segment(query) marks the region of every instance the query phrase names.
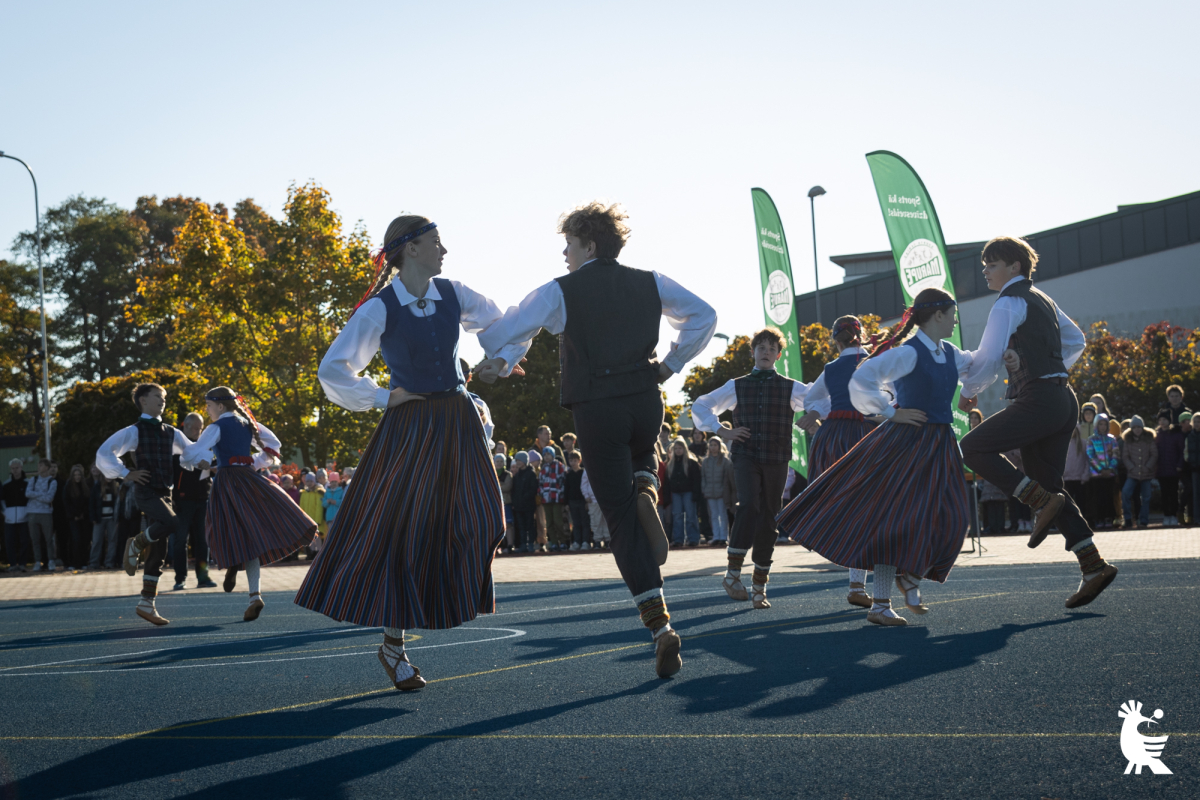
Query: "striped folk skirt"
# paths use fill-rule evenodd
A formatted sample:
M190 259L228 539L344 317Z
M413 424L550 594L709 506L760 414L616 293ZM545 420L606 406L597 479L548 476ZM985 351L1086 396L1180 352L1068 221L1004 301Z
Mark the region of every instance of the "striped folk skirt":
M501 492L478 411L465 393L410 402L387 410L369 441L322 548L296 596L295 603L336 620L366 626L438 629L453 628L495 609L491 562L505 531Z
M835 563L850 568L872 570L875 564L886 564L917 576L944 583L961 549L970 517L960 449L950 424L926 424L920 427L888 422L874 429L785 508L778 517L778 531Z
M228 466L216 470L206 514L206 537L211 553L211 561L223 568L231 568L257 557L263 565L277 561L293 553L311 542L317 530L316 523L278 486L248 467Z
M833 418L823 423L813 440L809 455L809 466L808 481L813 481L831 467L869 433L876 428L876 424L860 418L856 419L846 418Z

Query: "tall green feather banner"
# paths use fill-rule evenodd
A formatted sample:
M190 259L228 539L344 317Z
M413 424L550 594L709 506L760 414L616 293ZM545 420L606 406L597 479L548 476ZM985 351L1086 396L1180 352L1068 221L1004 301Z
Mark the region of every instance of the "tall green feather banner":
M781 220L775 205L766 191L760 188L752 188L752 195L764 306L765 325L780 328L787 340L787 347L776 368L784 376L797 381L803 381L799 334L795 308L795 293L786 239ZM806 435L793 425L791 429L792 441L792 459L789 465L807 479L808 461Z
M866 155L880 204L898 272L906 306L911 305L914 297L926 288L941 288L956 297L943 235L933 203L922 181L913 168L900 155L887 151L875 151ZM955 433L960 439L969 431L968 417L957 407L958 395L957 391L953 403ZM949 341L961 349L960 330L956 327Z

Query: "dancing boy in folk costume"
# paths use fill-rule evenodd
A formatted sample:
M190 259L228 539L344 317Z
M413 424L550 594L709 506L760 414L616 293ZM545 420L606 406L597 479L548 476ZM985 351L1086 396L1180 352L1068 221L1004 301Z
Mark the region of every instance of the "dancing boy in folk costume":
M940 289L925 289L917 295L896 336L857 368L849 384L851 402L863 415L880 414L889 420L868 434L784 509L779 518L780 531L837 564L874 573L873 600L867 621L878 625L903 626L908 622L891 609L892 581L904 592L906 606L916 614L925 614L918 583L924 577L944 583L961 549L969 519L968 502L960 453L952 425L952 402L960 377L968 372L974 357L943 340L952 334L957 321L955 300ZM894 386L897 409L884 388Z
M718 389L697 399L692 406L693 421L698 430L715 433L730 444L738 502L738 510L727 551L728 565L723 585L728 595L737 600L751 599L754 609L771 608L765 594L777 536L775 518L779 511L792 453L792 427L796 412L804 410L809 385L780 376L774 367L786 348L786 339L779 329L769 327L756 332L751 342L755 366L750 374L731 380ZM751 552L753 567L752 589L748 596L740 577L746 554ZM733 411L732 429L724 428L717 417L728 409Z
M670 627L659 566L666 561L668 543L657 513L658 460L654 444L664 417L660 384L703 350L715 330L716 313L708 304L666 276L625 266L616 260L630 233L620 207L591 203L561 216L558 230L567 238L564 253L569 273L538 288L479 338L487 353L497 353L517 342L522 355L541 328L561 336L561 403L573 412L579 447L587 453L589 481L608 523L615 561L656 643L656 674L665 678L681 669L680 638ZM656 353L661 315L681 333L670 354L659 363ZM494 380L498 373L481 369L476 374L484 380ZM499 372L503 376L516 361L502 354L506 364Z
M272 457L278 457L280 442L270 430L258 423L241 398L226 387L216 387L205 393L206 410L213 423L184 452L179 463L186 468L216 468L206 521L206 538L215 560L221 565L242 564L249 583L249 604L243 616L244 621L256 620L264 607L260 586L261 566L280 560L311 542L317 531L317 524L295 504L285 491L256 472L252 447Z
M1064 493L1063 477L1070 437L1079 419L1079 404L1068 382L1067 371L1084 351L1085 335L1047 295L1033 287L1032 276L1039 256L1023 239L1000 236L988 242L982 253L983 273L990 289L1001 293L989 315L974 366L964 382L960 405L965 411L976 406L976 395L997 378L1002 360L1006 361L1010 405L987 419L961 441L966 464L986 480L1032 508L1036 515L1028 547L1038 547L1055 521L1066 540L1066 548L1075 553L1083 576L1078 589L1065 603L1069 609L1089 604L1114 580L1119 570L1101 557L1092 539L1092 532L1074 501ZM1001 453L1019 447L1025 472L1020 471Z
M817 406L824 404L829 406L824 422L816 432L810 448L808 480L812 482L847 453L883 420L882 416L865 417L851 402L849 386L856 369L870 354L863 348L861 320L854 316L843 316L836 320L831 331L831 338L840 355L836 360L825 365L821 375L814 381L806 399L806 413L796 424L811 433L822 413ZM850 568L848 602L852 605L870 609L873 603L865 588L866 570Z
M439 277L445 253L436 224L422 216L400 216L388 226L384 246L376 260L378 277L323 359L317 374L329 399L351 411L386 409L366 448L322 548L296 596L295 603L340 621L384 629L384 641L377 656L397 690L419 689L426 683L404 652L404 628L451 629L495 609L491 562L505 531L502 499L480 412L468 394L457 354L460 331L481 332L502 316L494 303L460 283ZM390 388L380 387L363 372L379 351L390 372Z
M138 422L115 433L101 445L96 454L96 465L107 479L122 479L131 485L136 504L149 520L148 528L130 539L124 557L123 566L128 575L135 576L140 561L145 560L141 598L135 610L138 616L156 625L165 625L170 622L159 614L155 605L158 584L166 554L168 538L177 526L172 502L173 468L172 456L183 452L192 442L183 433L162 421L161 416L166 404L167 391L159 384L138 384L131 395L141 414ZM130 470L119 460L126 453L133 453L136 469Z

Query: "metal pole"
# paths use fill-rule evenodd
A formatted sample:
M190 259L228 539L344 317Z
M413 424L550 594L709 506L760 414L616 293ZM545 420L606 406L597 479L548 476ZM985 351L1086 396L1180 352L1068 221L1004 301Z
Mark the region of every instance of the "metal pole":
M819 284L818 264L817 247L815 229L815 196L810 196L810 205L812 224L812 234L814 257L814 273L816 310L817 322L820 323L822 318L821 313L821 306Z
M36 178L27 163L0 150L0 157L16 161L26 168L32 180L35 198L35 224L36 254L38 270L42 349L43 407L45 438L45 457L51 460L51 410L48 380L48 350L44 292L44 274L42 260L42 245L40 231L40 208Z

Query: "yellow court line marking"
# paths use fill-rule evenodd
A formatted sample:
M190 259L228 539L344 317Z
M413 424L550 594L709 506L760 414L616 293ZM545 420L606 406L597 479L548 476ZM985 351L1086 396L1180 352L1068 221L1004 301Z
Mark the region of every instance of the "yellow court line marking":
M34 736L28 737L0 736L0 741L40 742L45 741L109 741L136 738L144 740L215 741L255 741L288 740L311 741L355 740L392 741L417 740L638 740L821 739L987 739L1118 738L1121 733L1049 733L1036 732L1032 733L725 733L691 734L680 733L652 734L408 734L382 735L354 734L308 735L176 736L139 735L89 736ZM1200 733L1168 733L1170 737L1197 737Z

